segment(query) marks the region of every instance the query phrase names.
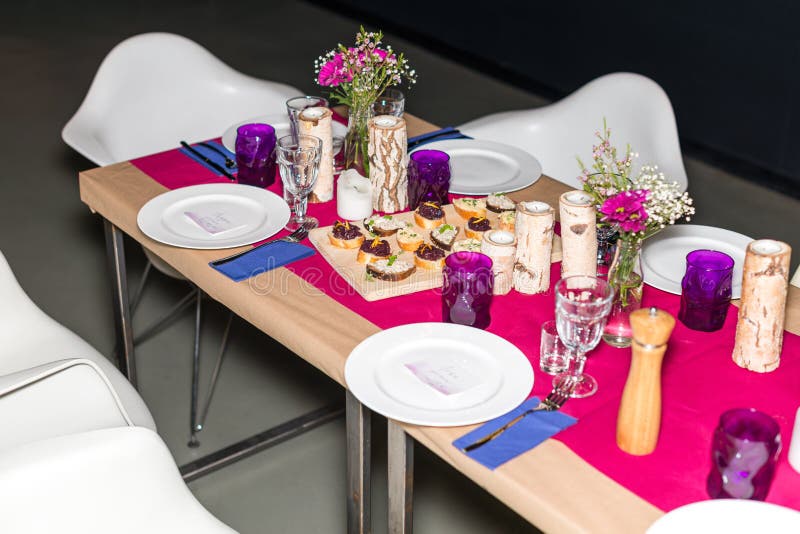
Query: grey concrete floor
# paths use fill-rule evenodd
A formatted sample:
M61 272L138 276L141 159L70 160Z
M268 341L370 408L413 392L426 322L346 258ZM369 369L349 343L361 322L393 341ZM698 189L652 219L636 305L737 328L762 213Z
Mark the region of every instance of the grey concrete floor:
M107 2L87 0L69 3L21 1L5 7L0 23L0 69L3 87L0 102L0 182L0 246L28 293L43 309L108 355L112 349L112 320L101 224L78 199L77 172L94 166L63 145L59 131L79 105L103 56L118 42L139 32L160 31L179 33L201 43L234 68L256 77L284 81L314 94L313 59L339 41L348 42L360 23L304 2L266 1ZM167 330L137 348L141 392L177 462L183 463L281 421L344 397L340 387L263 334L238 320L200 449L188 450L189 373L193 319L187 312ZM345 531L344 428L339 420L191 484L191 489L212 512L241 532L333 533ZM407 110L439 124L458 124L493 111L539 106L547 101L460 65L457 58L441 58L392 34L386 39L413 60L421 80L409 96ZM698 207L697 223L729 228L752 236L781 238L800 250L797 228L799 202L687 157L690 188ZM473 532L531 532L532 527L423 448L417 447L415 527L420 533ZM140 327L186 292L184 285L154 274L134 321ZM375 416L375 474L373 515L376 533L385 532L385 424ZM208 375L227 314L217 303L206 303L203 330L204 380ZM127 249L134 284L144 263L140 248L132 244Z

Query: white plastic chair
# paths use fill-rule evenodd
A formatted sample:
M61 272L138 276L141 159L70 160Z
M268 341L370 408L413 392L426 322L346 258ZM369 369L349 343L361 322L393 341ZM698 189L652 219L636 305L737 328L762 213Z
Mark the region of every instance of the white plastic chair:
M581 188L576 155L587 165L591 165L591 148L597 141L594 133L602 129L604 117L612 131L611 142L622 152L628 142L634 151L640 153L636 164L657 164L668 180L678 182L685 191L688 182L680 148L674 113L668 97L659 85L647 77L632 73L612 73L593 80L562 100L548 106L527 110L500 112L470 121L458 127L461 132L471 137L505 143L526 150L541 162L544 174L575 188Z
M182 36L166 33L146 33L129 38L117 45L102 62L82 104L63 129L62 136L65 143L98 165L102 166L174 148L183 140L190 143L218 137L231 125L256 116L286 113L285 100L302 94L300 90L285 84L258 79L238 72L225 64L200 45ZM195 303L196 309L196 325L200 324L201 291L192 285L192 291L163 316L135 337L135 343L140 342L174 314ZM148 261L139 286L131 298L131 309L135 309L152 265L162 273L180 280L186 278L153 253L144 248ZM204 415L198 420L192 415L190 446L198 446L196 434L203 426ZM198 414L197 383L192 384L192 414ZM225 350L230 319L217 357L217 369ZM194 366L199 365L199 329L195 334ZM206 413L210 397L210 392L202 413ZM208 391L213 393L213 381ZM199 375L193 372L193 381Z

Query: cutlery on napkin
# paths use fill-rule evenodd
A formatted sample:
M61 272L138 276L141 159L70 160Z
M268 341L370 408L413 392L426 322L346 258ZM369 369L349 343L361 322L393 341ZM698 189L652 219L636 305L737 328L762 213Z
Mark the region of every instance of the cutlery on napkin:
M471 139L471 137L464 135L457 129L453 127L447 127L442 129L412 137L408 139L408 148L409 150L428 143L441 140L450 139L458 139L460 138Z
M559 411L538 411L528 415L486 444L464 454L493 470L506 462L531 449L566 428L576 423L577 419ZM491 421L455 440L452 444L460 450L500 428L529 409L535 408L540 402L537 396L529 399L513 410Z
M264 247L255 248L250 252L228 262L217 265L210 261L209 265L214 269L227 276L234 281L238 282L259 274L311 256L315 254L314 249L298 243L292 243L284 241L277 241Z
M182 140L180 152L191 158L216 174L227 178L232 181L236 181L236 177L231 173L237 170L235 166L231 168L226 169L226 163L230 160L235 159L235 155L218 143L211 141L197 144L193 146Z

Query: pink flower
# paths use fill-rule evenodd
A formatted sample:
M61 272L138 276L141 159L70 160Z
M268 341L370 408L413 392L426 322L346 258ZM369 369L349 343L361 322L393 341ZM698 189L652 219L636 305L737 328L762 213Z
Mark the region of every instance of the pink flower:
M345 66L343 55L339 52L330 60L325 63L320 69L318 76L318 83L322 86L335 86L352 81L352 74L349 69Z
M645 231L648 215L643 204L646 202L649 191L645 190L636 190L632 191L623 191L605 200L600 209L604 215L602 219L605 222L617 223L623 232L640 232Z

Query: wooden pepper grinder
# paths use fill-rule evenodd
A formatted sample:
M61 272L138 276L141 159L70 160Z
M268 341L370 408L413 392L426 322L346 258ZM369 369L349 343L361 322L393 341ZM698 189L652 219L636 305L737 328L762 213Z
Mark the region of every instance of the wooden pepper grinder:
M632 346L632 362L621 400L617 423L616 442L622 450L633 455L646 455L652 453L658 440L661 418L661 370L663 358L667 347L667 341L675 325L675 318L667 312L652 307L634 311L630 317L633 341Z

